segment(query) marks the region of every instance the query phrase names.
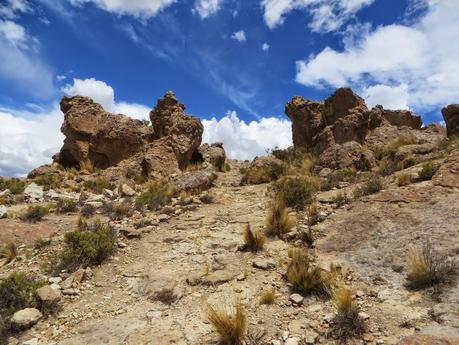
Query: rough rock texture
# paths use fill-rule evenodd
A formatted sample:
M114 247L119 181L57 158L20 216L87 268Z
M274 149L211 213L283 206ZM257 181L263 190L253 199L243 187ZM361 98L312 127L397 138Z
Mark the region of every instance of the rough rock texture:
M442 109L442 113L446 124L447 130L447 136L451 136L459 134L459 104L452 104Z
M453 345L453 343L447 340L436 338L431 336L423 335L412 335L401 340L398 344L399 345Z
M400 135L400 131L407 132L420 129L422 124L421 118L409 111L399 110L386 110L379 106L369 110L364 101L349 88L341 88L323 102L310 101L296 95L285 107L285 112L292 121L293 142L295 147L305 148L319 154L326 152L322 159L323 163L332 168L339 166L348 166L356 163L360 164L360 158L348 158L360 156L356 152L357 144L365 144L368 137L372 135L375 129L385 127L382 133L386 134L386 128L394 128L397 132L397 139ZM371 168L373 164L371 157L367 157L363 165L367 168ZM336 155L345 157L343 161L337 161L331 157ZM350 142L356 143L349 145L342 145ZM348 147L350 152L345 152ZM369 156L367 151L364 156Z
M186 172L172 179L176 191L179 192L183 191L190 192L195 192L207 190L211 187L217 176L211 169L196 171Z
M205 142L198 150L199 158L203 161L205 165L209 165L215 167L219 171L223 171L226 160L226 155L225 151L223 147L223 143L215 143L210 145Z
M144 175L156 177L163 177L173 174L178 173L188 165L201 143L203 127L199 119L184 113L185 106L178 101L173 92L168 91L163 99L159 99L155 108L151 111L150 116L153 126L151 127L142 122L123 115L108 113L98 104L89 98L80 96L70 97L64 97L61 102L61 109L64 114L64 121L61 130L66 137L62 148L59 153L55 155L54 161L66 167L78 166L82 162L89 161L94 167L102 169L113 168L107 172L117 174L116 167L120 170L131 169ZM35 177L55 170L52 166L43 166L31 172L30 177Z
M21 329L30 327L37 323L41 318L42 317L42 313L38 310L34 308L25 308L14 313L14 314L11 319L11 324L12 322L13 327Z
M273 156L262 156L260 157L256 157L251 163L242 179L242 183L255 184L265 183L270 182L276 179L274 172L277 169L281 168L283 163L281 160Z

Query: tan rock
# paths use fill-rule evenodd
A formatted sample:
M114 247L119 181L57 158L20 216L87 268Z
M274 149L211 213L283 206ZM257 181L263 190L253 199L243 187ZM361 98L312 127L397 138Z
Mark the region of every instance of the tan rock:
M459 104L452 104L442 109L442 114L444 118L446 124L448 137L459 134Z

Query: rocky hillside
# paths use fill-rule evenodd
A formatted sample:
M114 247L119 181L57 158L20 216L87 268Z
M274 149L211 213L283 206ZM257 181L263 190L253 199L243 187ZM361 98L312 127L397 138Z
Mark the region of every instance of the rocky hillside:
M451 105L442 110L447 128L436 125L422 126L420 117L408 111L386 110L379 106L369 110L362 99L349 89L339 89L322 103L295 96L285 107L292 124L294 147L286 150L273 150L271 156L259 157L250 163L226 159L222 144L201 145L202 126L198 119L184 113L184 107L169 91L150 114L151 125L120 115L109 114L90 99L82 97L64 98L60 106L66 117L62 129L67 139L51 165L32 170L27 179L0 179L0 239L3 249L0 265L0 327L4 344L164 344L291 345L347 343L352 344L459 344L459 288L458 283L459 213L459 106Z

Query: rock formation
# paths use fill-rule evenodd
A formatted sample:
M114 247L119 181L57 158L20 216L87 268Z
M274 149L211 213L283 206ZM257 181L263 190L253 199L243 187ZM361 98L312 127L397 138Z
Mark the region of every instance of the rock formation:
M120 114L112 114L106 111L98 104L89 98L80 96L70 97L64 97L61 102L61 109L64 114L64 122L61 128L62 133L66 136L64 144L59 153L54 156L54 161L65 167L77 167L83 162L90 162L95 168L108 169L108 174L119 168L135 170L147 176L164 177L177 173L189 165L202 140L203 127L199 119L184 112L185 106L177 100L173 92L168 91L163 99L158 100L157 105L150 113L152 126Z
M459 104L452 104L442 109L442 114L444 118L446 124L447 130L447 135L450 137L454 135L458 135L459 133Z
M375 159L372 153L380 147L403 136L411 135L421 137L422 118L407 110L387 110L378 105L369 111L363 99L357 95L349 88L339 88L332 95L323 102L307 100L302 97L296 96L285 106L285 112L292 121L293 143L296 148L304 148L318 155L323 166L334 168L342 168L348 166L353 166L364 169L372 169L375 165ZM443 135L439 133L432 139L436 140Z

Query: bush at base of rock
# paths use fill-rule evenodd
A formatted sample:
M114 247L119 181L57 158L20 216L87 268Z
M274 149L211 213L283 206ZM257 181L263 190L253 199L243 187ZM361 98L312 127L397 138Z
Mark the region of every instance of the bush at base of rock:
M255 184L268 183L277 179L284 174L284 165L282 161L274 157L268 156L264 157L257 157L244 172L242 182L248 184Z
M59 199L56 204L56 212L58 213L62 213L75 212L77 209L77 202L73 200L69 199Z
M165 204L169 201L174 193L173 188L167 182L161 181L154 181L147 184L147 190L140 194L136 199L136 207L146 207L151 210L155 210L156 208Z
M0 191L2 191L8 189L11 193L15 195L23 193L25 189L26 185L25 181L21 180L17 178L13 178L7 179L0 177Z
M431 180L433 176L439 168L439 166L433 163L429 162L424 164L423 165L421 170L418 174L419 178L422 180Z
M299 176L297 177L284 177L277 181L273 185L273 190L276 196L283 199L288 207L292 207L298 209L303 209L307 205L311 204L314 200L314 196L319 187L319 182L316 177Z
M40 221L49 213L49 209L46 207L37 205L35 206L29 206L27 209L20 217L21 220L33 223Z
M84 182L84 187L98 194L102 194L104 189L107 189L112 190L116 187L114 184L110 182L106 179L102 177L96 177L98 178L91 179Z
M375 174L370 174L365 180L361 186L356 188L353 193L354 198L358 198L367 195L373 194L379 192L383 187L383 183L381 177Z

